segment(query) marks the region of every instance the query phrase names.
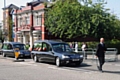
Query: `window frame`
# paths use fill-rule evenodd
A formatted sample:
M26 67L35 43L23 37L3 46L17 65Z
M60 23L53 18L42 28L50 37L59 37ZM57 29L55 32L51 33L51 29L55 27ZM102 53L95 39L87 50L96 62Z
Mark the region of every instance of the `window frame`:
M52 50L51 46L47 43L45 42L42 43L44 48L44 43L46 46L46 50L43 52L47 52L52 51Z
M35 42L33 45L32 51L33 50L34 51L38 51L42 51L42 47L42 42ZM40 44L41 44L41 45L40 47L37 47L35 49L35 43ZM41 46L41 50L40 49L40 48ZM37 46L37 45L36 44L36 46Z

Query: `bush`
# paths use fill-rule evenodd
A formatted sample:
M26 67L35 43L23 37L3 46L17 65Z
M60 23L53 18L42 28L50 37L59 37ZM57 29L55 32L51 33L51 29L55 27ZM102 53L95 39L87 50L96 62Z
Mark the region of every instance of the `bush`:
M106 47L109 48L117 48L118 50L118 54L120 54L120 40L114 39L113 39L109 41L105 41ZM87 42L88 46L88 48L96 48L98 43L100 42Z
M117 48L118 50L118 54L120 54L120 40L114 39L110 40L112 41L107 41L106 43L107 47L112 48Z
M107 48L117 48L118 50L118 54L120 54L120 40L114 39L113 39L109 41L105 41L105 43ZM96 48L99 42L94 42L96 41L92 42L86 42L88 46L88 48ZM82 42L78 42L79 48L81 48L82 44Z

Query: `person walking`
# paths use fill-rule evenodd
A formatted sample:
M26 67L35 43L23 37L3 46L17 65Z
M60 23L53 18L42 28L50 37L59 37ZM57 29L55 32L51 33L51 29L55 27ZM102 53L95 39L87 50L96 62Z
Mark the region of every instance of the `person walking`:
M88 47L86 43L84 41L82 44L81 50L82 49L84 55L84 59L87 59L87 53L86 55L85 51Z
M69 44L71 49L72 48L73 50L73 46L71 42Z
M105 62L105 51L107 50L104 42L104 38L100 38L100 42L97 46L96 56L98 57L99 62L99 66L97 66L99 70L99 71L103 72L102 67Z
M78 52L78 42L75 42L75 52Z

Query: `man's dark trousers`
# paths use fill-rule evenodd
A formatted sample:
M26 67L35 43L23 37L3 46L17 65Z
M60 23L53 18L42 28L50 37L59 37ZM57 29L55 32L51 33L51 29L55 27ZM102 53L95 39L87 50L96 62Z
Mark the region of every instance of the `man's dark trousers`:
M105 62L105 58L103 57L98 57L99 61L99 70L102 70L102 67Z

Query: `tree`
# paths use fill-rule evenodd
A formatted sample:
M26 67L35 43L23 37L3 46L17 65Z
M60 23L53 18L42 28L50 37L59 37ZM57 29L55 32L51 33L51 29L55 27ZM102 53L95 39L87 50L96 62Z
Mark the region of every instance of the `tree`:
M3 31L0 29L0 40L3 44L4 40Z
M4 25L5 24L7 24L2 27L4 27L3 32L4 35L3 35L6 41L7 38L8 41L12 41L13 40L12 37L13 29L12 31L13 27L12 15L11 15L7 17L3 20Z
M83 24L87 21L84 21L84 7L85 9L88 7L83 6L76 0L68 0L62 1L60 0L59 2L58 0L54 6L51 7L53 8L49 8L46 15L45 24L48 30L57 36L60 36L61 38L64 37L70 38L72 37L76 37L82 35L83 35L82 32L83 34L83 30L82 30L84 26L87 29L87 25L90 25L88 24ZM85 33L84 34L86 34L87 30L85 30L84 28L85 32L84 30Z
M85 3L83 4L79 3L78 0L58 0L57 2L50 7L46 9L45 20L45 25L48 30L48 31L57 36L60 36L60 38L74 38L80 36L84 37L89 36L97 38L104 37L108 39L114 38L118 38L116 37L120 36L115 34L120 30L116 30L120 28L119 27L118 24L119 20L115 18L117 17L112 15L107 11L110 9L105 9L104 6L107 3L103 0L98 3L92 3L92 0L81 0ZM108 35L111 34L111 36Z
M8 41L12 41L13 40L12 37L13 31L12 30L13 26L13 22L11 17L6 18L8 19L7 22L9 26L8 29Z

